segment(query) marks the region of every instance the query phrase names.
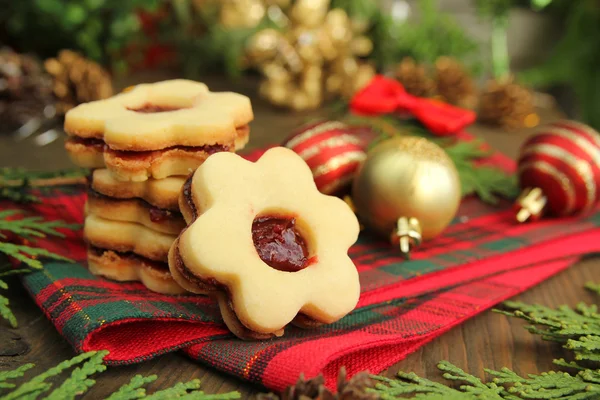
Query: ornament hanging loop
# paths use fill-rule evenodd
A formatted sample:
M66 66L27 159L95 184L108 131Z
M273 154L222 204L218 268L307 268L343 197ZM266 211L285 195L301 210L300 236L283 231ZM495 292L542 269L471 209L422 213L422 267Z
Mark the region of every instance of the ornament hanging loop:
M515 203L516 215L516 220L521 223L528 221L535 221L541 218L544 209L547 203L547 198L544 194L541 189L536 187L532 188L531 187L525 189L518 198Z
M401 253L408 259L412 248L419 246L422 240L422 235L420 223L416 218L401 217L397 221L396 231L392 233L391 238L392 243L399 245Z

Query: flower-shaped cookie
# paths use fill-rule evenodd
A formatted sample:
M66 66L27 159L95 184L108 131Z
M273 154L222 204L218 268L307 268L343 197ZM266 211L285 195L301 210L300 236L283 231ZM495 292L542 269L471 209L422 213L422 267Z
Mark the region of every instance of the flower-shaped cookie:
M171 247L169 255L169 266L176 281L190 292L213 294L219 299L224 320L233 333L243 338L261 338L282 334L284 327L291 322L307 325L334 322L353 310L359 298L360 287L357 270L347 253L350 246L356 241L359 231L358 221L348 205L338 198L322 194L317 189L308 166L296 153L281 146L269 150L254 164L233 153L220 153L210 156L189 179L182 191L180 205L188 226Z
M66 113L64 128L68 135L86 139L102 139L110 149L138 151L158 150L176 146L202 146L218 144L233 147L236 137L236 128L246 126L253 118L250 100L245 96L230 92L210 92L205 84L187 80L170 80L151 84L139 84L131 90L106 99L83 104Z

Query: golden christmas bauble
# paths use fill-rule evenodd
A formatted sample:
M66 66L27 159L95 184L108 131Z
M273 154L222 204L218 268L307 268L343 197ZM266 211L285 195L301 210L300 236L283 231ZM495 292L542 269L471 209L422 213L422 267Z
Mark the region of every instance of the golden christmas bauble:
M461 200L461 187L458 173L452 161L441 147L426 139L408 136L402 136L383 141L372 148L354 179L352 193L352 198L361 222L379 234L389 238L395 243L399 242L401 251L407 255L412 245L418 245L420 241L430 239L438 235L448 226L455 216Z

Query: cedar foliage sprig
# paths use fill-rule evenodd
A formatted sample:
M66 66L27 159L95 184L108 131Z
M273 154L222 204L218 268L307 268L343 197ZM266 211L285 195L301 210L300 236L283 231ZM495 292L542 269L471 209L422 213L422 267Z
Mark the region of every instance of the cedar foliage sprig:
M13 275L31 272L42 268L42 264L39 258L43 258L66 261L72 261L63 256L51 252L43 248L35 247L29 244L18 244L7 241L9 235L16 236L23 240L30 241L48 236L65 237L59 229L76 229L77 225L69 224L59 221L46 221L39 217L14 218L22 213L18 210L2 210L0 214L0 254L16 259L23 264L24 268L12 268L10 264L0 265L0 289L8 289L8 284L3 278ZM17 327L17 321L9 306L9 301L7 297L0 295L0 319L5 319L13 327Z
M5 199L16 202L23 203L38 203L41 201L37 193L32 192L34 188L41 194L52 189L52 184L65 183L75 183L82 182L84 178L89 171L85 169L76 169L62 170L47 172L38 172L32 171L22 168L14 168L4 167L0 169L0 200Z
M109 351L94 351L81 354L69 360L64 361L18 386L14 383L7 381L23 377L26 371L34 367L34 364L26 364L12 371L0 372L0 397L4 400L15 400L36 399L43 395L43 399L52 400L56 399L65 400L74 399L88 392L97 382L91 377L106 370L104 359ZM178 383L171 387L148 395L145 387L157 379L156 375L146 376L136 375L131 380L109 396L106 400L132 400L136 399L159 400L178 398L183 399L208 400L227 400L240 398L240 394L236 392L212 395L204 393L200 388L200 381L196 379L183 383ZM62 381L61 385L48 394L54 385L47 380L62 374L73 367L75 367L68 378ZM6 394L6 389L14 389Z
M370 149L382 141L400 135L407 135L423 137L441 146L452 160L456 166L461 183L462 196L467 196L475 194L484 202L491 204L497 204L500 198L515 199L519 192L516 176L509 174L497 167L485 165L476 165L476 163L484 159L490 155L490 151L483 147L484 143L480 140L466 141L456 141L446 138L435 137L427 130L421 126L413 123L402 123L391 117L370 117L350 116L344 119L348 124L368 126L377 133L377 138L369 145Z
M575 372L551 371L522 377L506 367L499 370L484 369L486 373L492 377L491 381L483 381L446 361L439 362L438 367L446 380L462 383L457 389L446 384L434 382L411 373L399 372L396 379L377 376L372 377L379 382L373 390L383 399L393 399L410 398L424 400L472 400L476 399L491 400L545 399L582 400L600 399L600 317L597 306L580 303L574 309L563 305L555 309L538 305L531 305L518 302L506 302L505 305L510 311L496 311L505 315L524 319L531 324L525 327L529 332L539 335L544 339L562 343L564 347L572 352L576 361L554 360L554 364ZM600 284L587 283L586 288L600 295ZM584 361L585 365L579 364L578 361Z

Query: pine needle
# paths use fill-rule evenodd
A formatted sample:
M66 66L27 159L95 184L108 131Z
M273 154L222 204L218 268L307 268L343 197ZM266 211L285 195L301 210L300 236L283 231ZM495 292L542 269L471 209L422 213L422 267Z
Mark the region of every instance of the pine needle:
M69 378L63 380L61 385L43 398L47 400L71 400L85 393L96 384L95 380L90 378L94 375L100 374L106 370L103 360L109 351L98 351L85 353L65 361L24 383L16 389L6 394L0 393L0 397L4 400L34 400L48 392L52 387L52 383L46 382L50 378L55 377L72 368L83 363L81 366L74 368ZM178 383L169 388L147 395L144 387L158 379L156 375L145 377L136 374L131 380L109 396L106 400L134 400L139 399L162 400L179 398L184 399L207 400L224 400L239 399L241 396L239 392L232 392L220 394L207 394L200 390L200 381L195 379L185 383ZM7 381L22 377L26 371L32 368L34 364L26 364L12 371L0 372L0 389L13 389L16 385Z
M68 258L31 244L19 244L6 241L9 236L16 236L20 239L31 241L40 238L50 236L63 238L64 234L58 229L76 229L80 226L73 224L68 224L59 220L47 221L40 217L29 217L13 218L21 215L23 211L10 209L0 211L0 253L19 261L28 268L9 269L11 268L0 269L0 278L17 274L26 273L44 268L41 259L48 259L73 262ZM0 318L8 321L12 327L17 327L17 322L9 307L9 300L5 297L0 295ZM6 282L0 279L0 289L8 289Z
M18 324L15 316L11 310L9 306L9 299L1 294L0 297L0 317L8 322L12 328L17 328ZM2 288L6 288L6 286ZM5 283L1 281L0 282Z
M464 385L458 390L441 383L439 383L420 377L414 373L399 372L396 379L391 379L380 376L372 376L373 379L382 383L377 383L374 389L367 391L377 393L381 399L387 400L405 398L421 399L434 400L473 400L477 399L488 400L500 400L504 398L498 394L503 389L496 387L493 383L491 388L484 384L477 378L467 374L459 368L447 362L443 362L438 367L443 366L449 376L469 382L473 382L476 386L470 386Z
M586 282L585 288L599 295L600 295L600 284L596 284L592 282L588 282L587 284Z
M595 380L600 379L600 373L589 370L581 371L577 375L572 375L566 372L551 371L536 375L532 374L525 378L518 376L516 373L504 367L501 371L487 370L485 371L494 377L494 382L501 385L508 385L508 392L520 398L537 399L597 399L600 395L600 381L594 382Z
M152 375L145 377L139 375L135 375L130 381L130 382L122 386L115 392L110 395L106 400L130 400L141 399L146 397L146 390L144 386L155 381L157 379L157 375Z
M14 370L6 371L0 371L0 389L12 388L15 387L15 384L9 383L7 381L12 379L16 379L22 377L26 371L34 367L34 364L29 363L21 366Z
M90 172L85 169L74 169L44 172L38 172L32 171L22 168L0 168L0 199L7 199L15 202L24 203L37 203L41 201L38 195L33 193L32 189L36 189L41 192L44 192L48 185L62 183L66 184L71 183L78 183Z
M553 399L570 400L585 400L600 399L600 316L597 305L578 304L574 309L563 305L555 309L538 305L533 305L517 302L505 302L506 307L511 311L495 311L506 315L523 319L532 324L526 327L531 333L540 335L542 338L563 343L564 347L573 353L576 360L586 361L586 365L580 365L576 361L554 360L554 365L575 371L575 373L555 371L545 372L538 375L533 374L523 377L508 368L497 370L485 369L486 373L492 377L492 381L483 381L447 361L440 362L438 366L445 379L454 382L460 382L460 387L456 389L447 384L434 382L420 377L413 373L400 372L395 380L374 375L373 379L380 381L373 390L383 399L397 399L408 398L424 400L448 399L453 400L469 400L476 399L493 400L502 399L511 400L528 399L549 400ZM600 285L589 283L585 287L596 292Z
M48 236L65 237L58 229L78 229L79 225L75 224L68 224L59 220L47 221L40 217L26 217L18 219L7 219L11 217L22 214L21 210L8 210L0 211L0 238L7 238L2 232L9 232L19 236L25 239L30 239L35 237L40 238Z
M103 358L109 353L106 351L102 352L99 352L91 356L88 361L80 367L75 368L69 378L63 382L61 386L54 390L45 400L61 400L74 399L75 397L84 393L97 382L96 381L88 378L92 375L105 371L106 367L103 363Z
M66 257L50 252L46 249L33 247L24 245L18 245L10 243L0 243L0 252L17 260L34 269L42 269L43 267L42 263L37 259L30 257L44 257L50 259L72 262L72 260Z
M240 394L236 392L227 393L223 394L209 395L200 390L201 382L197 379L195 379L185 383L178 383L172 387L154 393L144 398L148 400L164 400L178 398L204 400L223 400L236 399L240 398Z
M103 351L101 352L90 352L79 355L69 360L66 360L51 368L45 372L24 383L15 390L2 398L3 400L28 399L34 399L46 392L51 388L52 384L45 381L48 380L47 379L58 375L70 368L85 361L93 358L95 362L99 359L101 360L109 352Z

